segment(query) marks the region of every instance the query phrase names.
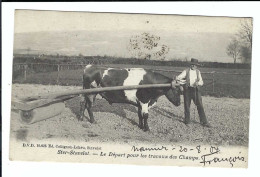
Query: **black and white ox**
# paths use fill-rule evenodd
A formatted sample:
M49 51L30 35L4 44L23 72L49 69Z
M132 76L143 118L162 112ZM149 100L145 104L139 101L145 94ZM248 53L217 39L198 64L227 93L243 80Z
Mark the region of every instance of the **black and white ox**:
M84 70L83 79L83 89L87 89L95 87L104 87L123 86L138 85L151 84L155 84L174 83L174 80L163 75L162 74L140 68L126 68L122 69L110 68L106 69L91 65L87 65ZM172 103L176 106L180 106L180 96L182 89L180 85L176 84L172 87L164 88L147 88L131 90L110 91L108 92L99 93L102 97L106 99L110 104L115 103L126 103L134 105L138 108L139 124L140 128L144 130L148 132L149 128L147 121L148 117L148 111L151 107L155 105L157 101L160 96L165 95L171 103ZM94 121L93 113L91 109L94 101L97 94L90 95L86 94L82 97L81 104L81 111L80 120L83 120L84 116L85 109L87 108L91 123L95 122Z

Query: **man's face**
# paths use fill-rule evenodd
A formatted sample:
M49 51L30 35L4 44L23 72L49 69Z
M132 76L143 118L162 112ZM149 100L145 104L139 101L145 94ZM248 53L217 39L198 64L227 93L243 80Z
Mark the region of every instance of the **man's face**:
M197 65L191 64L190 68L192 69L190 70L194 70L197 69Z

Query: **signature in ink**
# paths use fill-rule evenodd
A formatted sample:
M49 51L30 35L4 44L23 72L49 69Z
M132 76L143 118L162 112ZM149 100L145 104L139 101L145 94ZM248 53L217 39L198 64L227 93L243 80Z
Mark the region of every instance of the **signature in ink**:
M207 164L210 165L213 163L229 162L229 165L230 163L231 167L233 167L235 162L240 161L244 161L245 163L245 158L242 156L236 156L222 157L220 158L213 155L216 154L217 154L221 151L218 149L212 149L209 154L202 155L201 157L202 161L199 163L202 163L205 167Z

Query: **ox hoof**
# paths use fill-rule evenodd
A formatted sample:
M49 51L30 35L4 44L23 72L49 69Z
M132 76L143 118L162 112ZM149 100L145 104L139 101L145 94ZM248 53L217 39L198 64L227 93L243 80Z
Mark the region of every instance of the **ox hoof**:
M208 128L212 128L211 124L207 123L201 123L202 126Z
M92 124L96 124L96 121L92 119L91 118L89 122Z
M190 125L191 123L191 121L189 120L184 120L184 124L186 125Z
M189 122L190 123L185 123L186 127L190 128L191 127L191 123Z
M82 127L87 128L91 127L86 123L82 123Z
M149 127L147 127L142 130L145 132L150 131Z
M78 118L78 121L83 121L84 120L84 116L82 116Z

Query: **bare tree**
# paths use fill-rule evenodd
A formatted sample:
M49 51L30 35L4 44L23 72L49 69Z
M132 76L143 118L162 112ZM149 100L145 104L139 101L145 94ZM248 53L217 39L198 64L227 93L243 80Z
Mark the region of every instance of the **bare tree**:
M253 27L252 20L250 19L243 19L245 20L241 21L241 24L239 32L238 31L237 35L241 41L248 45L250 48L251 50L252 48L252 41Z
M252 40L253 28L252 19L244 19L241 23L240 29L237 35L238 35L240 39L242 44L241 47L241 53L240 57L243 63L249 63L251 62L252 46Z
M238 40L234 38L233 38L227 47L226 51L227 55L232 57L234 59L234 63L236 63L238 58L240 54L240 44Z
M226 51L228 55L233 57L235 64L237 61L237 59L239 59L244 63L249 63L251 62L252 44L252 31L253 29L252 20L248 18L247 19L243 19L240 23L240 29L231 41L227 47L227 51Z
M159 36L154 35L145 32L140 35L135 35L130 38L128 49L132 54L133 57L138 58L151 60L149 59L157 59L164 60L166 56L166 55L169 51L169 47L165 45L161 45L159 44L160 38Z

